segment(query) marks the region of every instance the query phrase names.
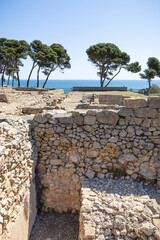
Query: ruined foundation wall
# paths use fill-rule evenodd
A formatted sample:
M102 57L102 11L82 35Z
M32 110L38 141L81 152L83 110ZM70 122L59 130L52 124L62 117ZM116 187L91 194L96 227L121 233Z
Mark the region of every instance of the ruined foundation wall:
M36 202L35 179L34 172L36 161L36 152L33 139L30 135L30 126L27 121L20 117L4 115L0 115L0 183L0 239L4 240L28 240L30 232L32 228L35 219L36 213Z
M38 163L37 167L38 185L38 201L43 210L55 210L59 212L72 210L74 212L80 209L80 192L82 180L84 176L90 179L97 177L101 179L111 177L115 174L126 174L128 178L135 180L143 179L147 181L153 181L157 182L157 187L160 187L160 97L151 97L148 99L125 99L125 107L117 111L108 110L104 111L89 110L85 112L76 112L55 115L51 113L36 115L33 121L33 133L38 149Z

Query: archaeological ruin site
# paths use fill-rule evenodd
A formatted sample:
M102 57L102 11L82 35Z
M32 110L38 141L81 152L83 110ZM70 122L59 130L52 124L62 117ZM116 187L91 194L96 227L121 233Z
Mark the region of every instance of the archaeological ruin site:
M104 93L74 93L64 94L62 90L30 90L8 88L0 92L0 183L0 240L7 240L86 240L126 239L160 240L160 97L131 97L119 95L111 95Z

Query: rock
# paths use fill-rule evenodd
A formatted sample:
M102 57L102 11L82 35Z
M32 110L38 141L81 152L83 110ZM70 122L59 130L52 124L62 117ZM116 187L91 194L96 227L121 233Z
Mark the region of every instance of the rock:
M83 94L82 99L82 103L89 103L94 102L94 94Z
M133 163L137 161L138 160L136 156L130 153L125 153L127 154L122 154L118 159L118 163L122 164L120 165L122 166L126 166L128 162L133 162Z
M140 173L142 176L143 177L147 180L151 181L156 179L156 168L153 166L154 165L148 162L145 162L141 164L140 167Z
M94 149L88 149L86 153L86 155L90 158L95 158L99 156L99 151Z
M133 110L128 108L124 108L119 111L119 116L125 117L128 116L132 116L133 114Z
M124 101L124 105L129 108L134 108L147 107L148 105L148 101L146 99L140 98L125 98Z
M125 228L125 218L122 216L116 216L114 220L114 227L122 230L123 229Z
M153 234L156 229L154 225L148 222L144 223L143 223L140 229L140 231L144 233L148 236L154 235Z
M73 123L72 113L64 113L62 116L62 113L60 118L58 118L58 119L60 123L64 123L65 124L69 123ZM56 117L57 119L57 116Z
M160 108L160 97L149 97L148 99L149 103L149 107L154 108Z
M96 116L98 122L112 125L116 125L119 119L118 113L115 111L107 110L109 111L105 111L99 112L97 113Z
M86 124L91 125L92 125L96 123L96 117L94 116L88 115L84 117L84 124L88 125Z
M0 102L3 102L8 103L8 100L6 95L4 94L0 94Z
M158 111L156 109L152 108L148 108L150 107L146 108L139 108L135 109L135 116L139 117L143 117L156 118L158 115Z
M95 175L95 172L91 171L93 170L89 170L86 172L86 176L90 179L93 179Z
M160 127L160 119L154 119L151 125L153 127Z
M46 123L48 119L46 115L37 114L36 116L35 114L34 121L35 121L42 124Z
M35 114L42 113L43 109L44 108L39 108L29 107L25 107L21 109L21 110L23 114Z
M75 118L73 120L75 124L79 125L83 125L84 124L84 120L83 116L80 115L80 116L73 117Z
M90 223L84 225L84 237L83 235L84 239L93 239L95 236L95 228L90 225L88 224Z

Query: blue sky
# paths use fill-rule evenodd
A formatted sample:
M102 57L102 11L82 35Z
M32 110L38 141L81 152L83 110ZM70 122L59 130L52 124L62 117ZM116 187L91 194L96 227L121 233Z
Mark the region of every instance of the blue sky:
M0 0L0 7L1 11L0 18L0 37L5 37L10 39L25 40L29 43L35 39L39 39L44 43L49 45L53 43L60 43L66 48L71 58L72 69L64 71L64 74L58 71L53 72L50 79L98 79L96 72L96 68L87 60L86 49L93 44L101 43L114 43L123 51L127 52L130 56L132 61L139 61L144 70L148 57L157 57L160 61L160 0L80 0L82 1L74 0ZM27 79L32 62L29 58L24 62L24 66L20 73L21 79ZM140 79L138 74L129 73L124 70L118 75L116 79ZM36 69L32 75L32 79L36 79ZM41 79L45 78L41 73Z

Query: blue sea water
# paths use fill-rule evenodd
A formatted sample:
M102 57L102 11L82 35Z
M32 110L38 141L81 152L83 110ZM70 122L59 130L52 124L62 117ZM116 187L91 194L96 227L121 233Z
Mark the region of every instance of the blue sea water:
M59 88L63 89L65 93L72 91L73 86L82 87L99 87L100 85L100 81L98 80L48 80L47 85L46 83L46 88ZM148 82L145 80L113 80L109 85L109 87L122 87L126 86L129 91L132 88L134 92L138 92L139 89L148 88ZM30 80L30 87L36 87L36 80ZM153 80L152 83L158 85L160 88L160 80ZM27 80L21 80L21 86L25 87L26 85ZM45 80L40 80L40 86L41 88ZM17 85L17 81L15 81L15 88ZM11 82L10 80L10 84L11 86Z

